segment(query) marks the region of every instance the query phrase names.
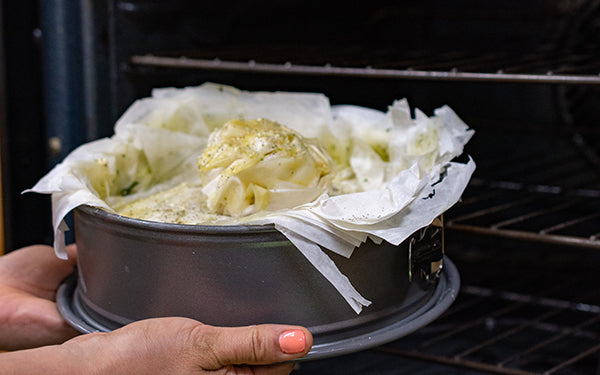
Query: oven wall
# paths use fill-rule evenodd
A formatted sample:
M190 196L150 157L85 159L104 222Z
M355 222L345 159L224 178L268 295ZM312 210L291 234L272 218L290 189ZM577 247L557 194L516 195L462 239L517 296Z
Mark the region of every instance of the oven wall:
M1 13L3 54L1 64L4 70L1 75L0 115L2 164L2 199L4 218L4 244L6 251L33 243L47 243L51 240L50 207L48 198L29 194L22 195L22 191L32 186L47 170L47 153L43 107L44 98L42 80L40 46L40 34L37 1L1 1Z
M295 63L327 63L329 47L347 46L343 62L339 56L330 56L343 64L365 66L381 60L401 59L426 49L438 54L469 50L485 54L504 51L527 51L546 43L565 44L564 29L568 27L568 1L531 0L527 1L482 1L464 0L450 2L438 0L416 1L391 1L377 0L350 7L343 1L278 2L274 1L242 2L190 1L180 0L167 3L153 0L95 2L84 6L82 23L87 34L83 37L94 43L94 50L87 52L86 61L93 61L93 67L88 67L86 95L99 101L95 109L89 107L87 119L97 118L96 136L111 134L113 121L137 98L149 95L152 87L196 85L209 80L249 89L314 91L328 94L334 103L354 103L379 108L385 107L393 98L408 97L418 106L429 108L447 103L458 93L455 106L487 112L489 106L500 105L502 113L512 113L521 107L510 103L518 101L520 86L471 96L472 85L450 86L438 83L408 82L398 80L373 82L369 79L333 79L318 77L223 72L147 69L131 64L131 56L166 52L176 55L187 55L190 51L222 59L229 57L244 61L260 58L281 59ZM534 100L539 95L526 89L522 95Z

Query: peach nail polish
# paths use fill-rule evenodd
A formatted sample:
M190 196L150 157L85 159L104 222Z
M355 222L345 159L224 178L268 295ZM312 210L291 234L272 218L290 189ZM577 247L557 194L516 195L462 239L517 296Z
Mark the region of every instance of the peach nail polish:
M306 344L306 340L304 332L301 330L290 330L285 332L280 335L279 341L280 347L283 353L290 354L300 353L305 350Z

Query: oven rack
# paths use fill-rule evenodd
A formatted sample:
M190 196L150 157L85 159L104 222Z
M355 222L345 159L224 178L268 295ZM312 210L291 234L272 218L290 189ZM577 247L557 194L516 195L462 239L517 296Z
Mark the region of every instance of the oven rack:
M569 190L559 186L541 185L528 185L520 182L502 181L487 181L473 177L464 200L449 212L445 225L447 229L524 240L589 248L600 249L600 189L585 189L581 188Z
M590 368L597 369L600 350L600 306L510 292L472 286L464 286L452 310L431 325L415 333L407 339L379 347L374 350L390 355L470 369L491 373L510 375L548 375L589 373ZM466 315L468 319L459 316Z
M573 52L557 52L554 48L546 47L531 51L504 51L479 53L454 51L442 52L420 51L400 54L389 47L384 49L356 47L307 46L253 46L244 45L204 51L188 51L183 53L141 54L130 56L130 66L160 67L203 70L296 75L331 76L420 80L508 82L587 85L600 85L600 59L596 50Z
M457 299L451 308L437 320L406 338L376 349L389 355L463 368L469 368L481 373L491 373L511 375L567 375L600 373L600 291L596 286L600 280L595 266L599 255L596 251L565 254L559 247L541 246L517 240L490 241L489 238L467 236L450 233L447 250L460 271L463 284Z
M600 164L598 160L599 133L592 119L585 121L582 117L577 131L563 123L542 123L533 125L537 130L532 133L526 131L527 123L487 120L478 121L474 138L466 145L465 153L472 155L477 165L475 172L460 202L447 212L445 226L452 230L523 240L585 248L600 249ZM583 136L587 141L579 141Z

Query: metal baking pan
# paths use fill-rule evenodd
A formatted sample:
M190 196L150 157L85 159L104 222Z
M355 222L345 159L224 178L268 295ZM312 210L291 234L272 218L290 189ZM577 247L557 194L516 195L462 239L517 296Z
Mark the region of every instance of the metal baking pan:
M307 359L343 354L386 342L408 333L438 316L453 302L460 284L458 273L452 263L443 256L443 227L441 218L429 226L418 231L397 247L385 242L378 245L369 241L360 246L349 259L330 252L329 256L363 296L373 302L357 315L335 289L284 236L271 226L202 226L161 223L128 218L91 207L81 206L74 211L76 241L78 249L77 273L64 283L58 295L59 308L64 317L80 332L110 331L134 321L152 317L181 316L193 318L207 324L222 326L235 326L266 323L297 324L308 327L314 335L314 346Z

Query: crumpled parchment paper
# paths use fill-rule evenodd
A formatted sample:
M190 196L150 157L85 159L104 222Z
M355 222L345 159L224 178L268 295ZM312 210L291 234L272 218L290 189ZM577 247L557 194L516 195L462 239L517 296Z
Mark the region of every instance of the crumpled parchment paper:
M109 203L122 189L135 186L136 193L122 199L135 199L175 186L180 182L196 178L196 161L206 144L210 131L233 118L249 119L264 118L281 123L307 137L316 138L340 146L329 150L334 160L345 160L346 169L339 173L353 174L353 178L340 184L347 185L348 193L331 196L325 193L313 201L293 208L249 217L225 219L218 224L274 224L334 286L357 314L371 302L360 294L321 248L325 248L349 258L354 249L369 238L376 243L383 241L398 245L420 228L425 227L459 200L475 168L475 163L471 159L465 164L453 162L474 133L448 106L438 108L430 118L417 109L413 118L406 100L395 101L386 113L356 106L330 106L328 98L321 94L277 92L249 92L222 85L208 83L197 87L155 89L151 97L137 100L116 123L114 136L85 144L76 149L28 191L52 195L53 221L55 237L54 245L57 256L66 258L64 232L68 229L63 220L68 213L79 205L90 205L114 212Z

